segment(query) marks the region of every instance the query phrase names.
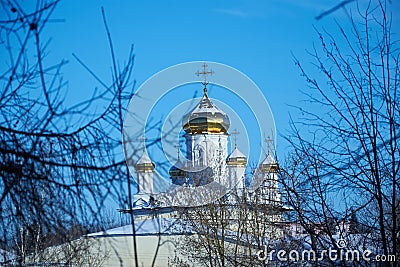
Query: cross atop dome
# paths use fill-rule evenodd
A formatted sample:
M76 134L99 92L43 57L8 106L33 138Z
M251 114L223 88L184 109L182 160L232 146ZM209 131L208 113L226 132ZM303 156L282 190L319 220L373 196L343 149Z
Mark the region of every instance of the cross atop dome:
M215 71L211 70L207 70L207 64L203 63L203 71L198 70L195 74L198 76L203 75L204 77L203 86L204 84L204 95L200 101L190 112L183 116L182 123L183 128L186 133L191 134L202 134L206 133L211 134L227 134L228 129L230 125L230 121L228 115L217 107L208 97L206 85L208 84L207 79L207 75L213 75Z
M238 129L236 129L230 134L233 135L234 139L234 147L237 148L237 135L241 133L236 130Z
M198 76L203 75L204 80L203 83L204 87L203 91L204 89L204 94L207 95L207 90L206 86L208 83L206 79L208 74L211 75L215 74L213 73L215 72L211 69L212 70L208 71L207 70L208 65L205 63L203 63L203 71L199 71L199 69L195 74Z
M146 143L145 145L146 138L143 134L140 138L140 140L142 144L142 147L143 153L146 149Z
M270 155L272 151L271 151L272 149L271 148L273 141L270 137L269 135L264 141L267 143L267 155Z
M180 160L180 150L181 146L179 142L178 144L173 147L177 149L177 153L178 161Z

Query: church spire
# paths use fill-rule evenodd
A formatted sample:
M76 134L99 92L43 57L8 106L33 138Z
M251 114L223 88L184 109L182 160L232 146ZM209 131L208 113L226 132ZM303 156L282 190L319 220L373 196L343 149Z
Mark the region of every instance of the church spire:
M146 144L145 143L146 139L144 135L143 135L140 137L140 141L142 142L142 149L143 153L144 153L146 149L144 148L146 148Z
M266 142L267 146L267 156L272 154L272 150L271 148L273 141L270 137L269 135L264 141Z
M179 143L173 147L177 149L177 158L179 162L180 160L180 148L181 146Z
M138 171L146 172L147 171L154 171L155 165L151 160L148 155L146 151L146 147L145 142L146 139L145 136L143 136L139 139L142 141L143 147L143 151L142 155L136 163L135 165L135 169Z
M267 143L267 153L266 157L262 162L260 166L262 171L265 172L277 171L279 168L279 166L277 162L274 158L275 151L273 151L273 140L272 140L269 135L264 141Z
M198 70L195 74L199 76L202 75L204 76L203 86L204 84L204 94L202 98L195 108L185 115L182 120L182 125L185 132L189 134L226 134L230 125L230 121L228 115L217 107L209 98L207 94L207 75L211 75L215 72L212 70L207 70L207 64L203 63L203 71Z
M234 148L237 148L237 135L241 133L236 130L238 129L236 129L230 134L233 135L234 139Z

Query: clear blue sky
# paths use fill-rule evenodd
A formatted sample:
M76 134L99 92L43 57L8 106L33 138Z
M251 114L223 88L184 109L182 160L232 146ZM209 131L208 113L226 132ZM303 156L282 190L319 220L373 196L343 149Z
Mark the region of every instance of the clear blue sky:
M73 52L100 77L107 82L111 81L111 64L109 48L101 13L101 6L105 10L118 61L122 63L126 60L131 44L135 47L135 63L133 75L138 86L156 73L172 65L190 61L208 61L219 62L234 67L248 76L261 88L272 110L277 130L277 154L281 160L288 151L287 145L281 135L285 135L289 128L289 112L295 120L301 115L288 105L305 105L301 101L307 98L299 91L308 89L293 61L292 53L309 68L312 60L305 50L312 49L314 43L318 46L318 37L314 28L327 30L332 33L338 33L335 20L348 25L348 14L356 9L356 1L346 5L347 12L341 8L320 20L315 20L316 16L342 2L337 0L312 0L308 1L294 0L276 0L184 1L127 1L118 0L100 1L82 1L62 0L51 18L62 20L49 23L44 33L51 41L47 47L48 55L45 62L49 65L66 58L70 62L63 68L64 80L68 82L68 102L73 103L90 96L94 89L101 85L72 57ZM399 33L400 20L399 19L400 1L392 1L391 8L393 15L393 31ZM23 1L21 5L31 5L33 2ZM0 58L6 58L3 54L0 50Z
M169 66L188 61L199 60L215 61L229 65L245 73L262 89L273 112L278 133L284 134L288 127L290 109L286 104L297 105L304 97L299 93L299 89L304 89L305 84L293 62L292 53L306 62L310 61L304 50L312 48L312 44L318 40L313 26L320 27L331 27L333 20L345 18L345 13L340 9L331 15L319 21L315 20L315 16L335 5L339 1L299 1L295 0L255 1L119 1L61 1L53 16L64 21L51 23L45 33L52 37L49 50L52 60L67 58L70 62L64 69L65 78L69 83L69 98L78 100L88 95L98 83L72 58L72 53L76 54L101 77L110 80L110 54L101 15L101 7L104 7L111 32L118 60L123 63L127 55L131 44L135 46L135 66L133 75L139 85L155 73ZM278 156L285 148L282 138L278 137Z
M68 81L68 98L70 102L78 101L89 96L98 83L72 56L73 52L98 75L106 81L110 81L111 73L111 65L109 49L101 14L101 7L104 7L118 60L122 63L126 60L131 44L135 47L135 65L133 74L138 86L155 73L169 66L188 61L213 61L229 65L245 73L261 88L272 110L278 134L277 146L279 158L283 158L287 147L281 135L288 132L289 112L296 119L299 114L287 105L300 105L305 96L299 92L306 89L306 85L294 64L292 53L307 65L311 60L305 49L312 49L313 43L318 44L318 38L314 27L332 32L336 27L334 20L346 23L350 10L356 11L356 1L346 5L347 12L340 8L320 21L314 18L322 12L328 10L340 2L331 0L327 1L314 0L308 1L288 0L254 1L241 0L225 1L92 1L69 1L65 0L60 2L52 17L63 21L50 23L45 31L45 35L52 38L48 50L48 63L54 63L62 59L69 59L69 63L64 69L64 79ZM399 1L392 1L392 10L400 10ZM398 30L399 16L395 16L393 24Z

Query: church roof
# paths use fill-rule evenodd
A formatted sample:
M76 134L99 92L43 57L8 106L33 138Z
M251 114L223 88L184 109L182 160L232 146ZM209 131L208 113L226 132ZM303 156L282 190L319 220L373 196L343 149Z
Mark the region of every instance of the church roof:
M262 171L273 172L277 171L279 168L279 166L277 162L272 156L269 152L267 156L260 165Z
M152 163L151 159L148 157L150 156L148 156L146 151L144 151L142 155L138 161L137 161L136 165L150 163Z
M139 193L134 195L133 207L136 208L138 208L147 207L151 205L151 196L147 194Z
M240 165L241 166L245 166L247 163L247 159L245 155L235 146L234 150L232 152L228 157L226 161L228 165L232 165L236 166Z
M235 147L231 154L228 156L228 160L230 158L246 158L246 156L236 147Z
M146 150L144 150L142 155L136 163L135 165L135 169L138 170L146 171L147 170L154 170L155 166L155 165L151 160L147 154Z
M206 88L205 87L203 97L193 110L184 116L182 120L182 126L186 133L202 133L206 132L211 133L225 133L229 130L230 122L228 115L217 107L208 97Z
M268 154L267 156L261 164L264 165L268 165L275 164L277 163L274 158L273 158L271 154Z
M171 235L172 234L189 234L194 233L187 229L185 221L181 219L167 218L155 218L153 219L135 220L135 234L138 236L143 236L163 234ZM98 232L85 235L88 237L102 237L119 236L123 236L132 235L132 225L127 225Z

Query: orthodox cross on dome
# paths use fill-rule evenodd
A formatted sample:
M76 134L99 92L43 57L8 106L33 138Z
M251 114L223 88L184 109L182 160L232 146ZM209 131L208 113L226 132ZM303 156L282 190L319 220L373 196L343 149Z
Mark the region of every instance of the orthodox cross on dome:
M206 85L208 84L206 78L208 74L211 75L215 74L214 73L214 71L212 70L207 71L207 66L208 68L207 64L203 63L203 71L197 71L195 74L198 76L203 75L204 79L203 83L204 87L204 94L207 95L207 90Z
M181 146L178 142L178 145L176 145L173 147L177 149L178 162L180 159L180 148Z
M143 134L140 138L141 143L142 141L142 147L144 153L146 147L145 143L146 139L144 135Z
M234 136L234 147L237 148L237 135L241 134L240 133L240 131L239 133L236 129L230 134Z
M271 148L273 141L270 137L269 135L264 141L267 143L267 155L270 155L271 152Z

